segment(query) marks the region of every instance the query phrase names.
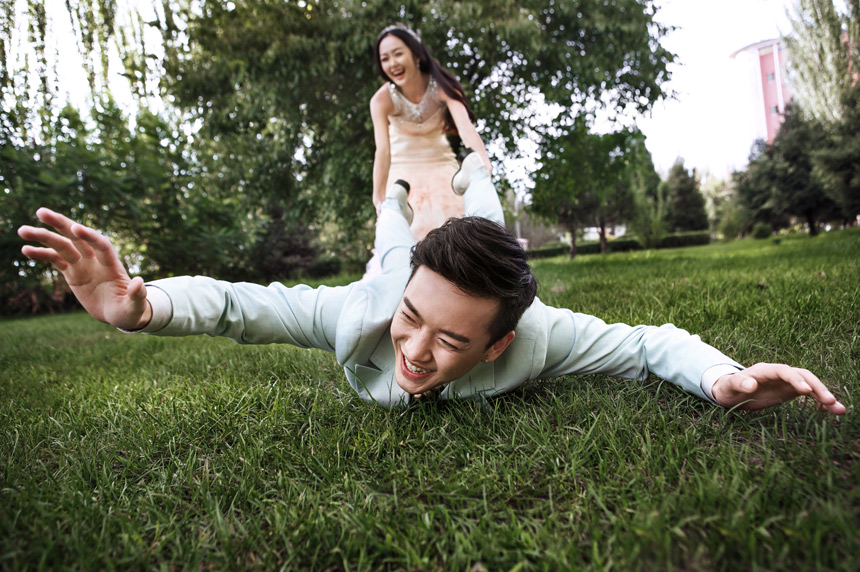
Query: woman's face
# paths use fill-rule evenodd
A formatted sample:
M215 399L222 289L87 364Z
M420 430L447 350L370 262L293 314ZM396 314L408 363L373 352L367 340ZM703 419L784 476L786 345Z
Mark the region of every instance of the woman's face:
M393 34L389 34L382 39L379 45L379 55L381 67L384 73L400 88L415 77L420 77L420 72L417 60L412 52L402 40Z

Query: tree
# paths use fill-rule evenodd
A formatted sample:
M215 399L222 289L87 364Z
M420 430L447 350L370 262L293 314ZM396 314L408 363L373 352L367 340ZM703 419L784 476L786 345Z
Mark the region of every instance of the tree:
M819 148L824 142L821 126L813 119L805 119L797 106L790 103L785 112L785 119L771 147L766 154L766 158L773 163L771 182L771 190L773 203L780 212L805 219L811 236L817 235L817 220L822 217L829 219L834 218L838 211L838 207L825 192L818 177L813 173L812 150Z
M252 254L254 265L266 281L282 280L295 277L298 271L310 265L316 255L315 249L311 245L312 237L307 227L295 222L289 226L284 219L284 209L272 206L272 211L268 217L269 221L263 229Z
M24 22L12 22L15 10L4 11L0 24L0 46L5 57L0 74L0 207L0 254L4 263L0 267L0 305L7 311L56 309L65 303L61 276L22 257L15 229L22 224L32 224L35 208L46 204L110 233L127 261L144 275L207 273L233 279L256 279L259 275L244 253L250 251L257 236L255 222L241 206L235 186L225 193L207 177L218 158L210 153L205 140L195 141L171 106L156 113L141 107L131 115L124 113L109 94L104 57L116 32L113 9L110 4L71 0L65 4L66 14L47 14L41 4L33 4ZM56 61L51 59L52 44L50 18L69 17L77 34L91 91L89 109L83 114L58 96ZM33 82L33 74L40 75L41 81Z
M801 217L806 223L812 236L816 234L818 220L831 220L840 216L838 206L825 192L813 165L813 154L827 139L820 124L813 119L805 117L793 103L787 108L784 122L772 145L759 142L751 155L749 164L745 172L735 174L735 181L741 202L752 215L752 223L767 223L773 228L787 226L790 217Z
M400 20L418 29L439 60L461 79L483 127L483 137L501 145L507 157L515 153L517 140L538 121L539 109L531 103L540 97L574 117L586 102L607 101L607 106L644 111L665 95L661 86L668 77L667 65L675 58L658 43L666 29L654 20L656 9L652 0L585 0L575 3L528 0L523 2L487 1L393 2L389 0L347 0L338 3L253 0L234 5L211 2L188 3L178 12L166 12L158 23L167 41L166 90L191 117L202 120L204 137L224 147L219 156L232 156L221 180L240 186L251 204L264 204L273 194L287 206L287 216L339 223L356 231L373 218L371 204L372 126L366 104L380 83L370 54L381 26ZM184 32L168 23L179 18L188 22Z
M800 0L796 6L792 24L793 34L785 39L790 53L790 77L795 93L795 99L805 113L821 125L815 132L817 144L806 148L812 159L814 173L823 185L825 193L840 206L842 220L853 220L860 212L860 180L857 166L860 162L860 64L860 0L847 0L844 4L845 10L839 13L833 0Z
M857 74L860 69L860 21L860 0L847 0L845 13L839 14L833 0L798 0L790 17L792 33L784 38L789 54L788 76L796 99L807 113L825 125L838 123L844 115L843 105L845 96L857 80Z
M772 165L766 156L767 144L765 140L759 139L753 143L748 159L748 164L746 170L734 172L732 176L740 204L751 214L749 225L759 222L770 224L774 228L782 226L778 212L775 210L771 195Z
M855 220L860 213L860 83L846 94L843 106L844 114L841 122L835 126L820 148L811 150L816 173L823 183L825 191L833 201L839 205L841 218L846 221Z
M672 167L665 182L666 187L667 213L667 228L674 232L708 230L708 220L704 198L699 188L699 184L695 170L689 172L685 169L683 160L679 158Z
M659 244L666 231L666 212L665 189L654 167L651 155L645 147L643 139L635 156L636 165L631 176L633 193L633 202L634 212L630 220L632 229L642 246L646 248L656 248Z
M588 224L599 227L601 238L601 253L606 251L606 227L630 217L632 201L630 182L631 149L632 143L641 140L641 135L625 131L602 135L590 133L587 124L580 117L572 127L550 141L548 150L541 167L535 175L535 185L532 194L531 210L546 219L564 226L571 234L571 259L575 256L576 234L580 226Z
M254 0L233 3L202 0L134 4L154 11L152 16L126 15L122 6L98 0L73 0L52 4L72 26L91 90L90 110L60 115L65 103L57 93L49 37L52 17L39 2L31 2L26 22L12 22L14 0L4 0L0 28L0 45L5 65L0 69L1 187L0 214L8 230L32 218L32 197L57 197L53 204L120 236L127 254L147 273L207 272L248 279L256 240L268 240L289 229L339 226L330 234L350 243L365 237L374 217L369 199L373 152L368 100L379 84L370 53L377 33L383 25L399 19L418 29L437 55L464 83L488 141L493 140L511 153L520 137L539 122L535 98L556 106L565 116L577 116L588 102L641 111L665 96L662 86L674 57L658 43L667 30L653 19L656 11L653 0L583 0L576 3L530 0L514 4L500 0L443 0L434 3L346 0L341 2ZM141 109L126 117L112 101L107 64L117 52ZM151 30L160 31L165 49L163 57L143 37ZM20 266L14 271L32 277L43 271L9 254ZM11 232L3 236L3 255L18 242ZM32 53L25 61L12 62L7 56ZM33 49L16 50L15 41L27 43Z

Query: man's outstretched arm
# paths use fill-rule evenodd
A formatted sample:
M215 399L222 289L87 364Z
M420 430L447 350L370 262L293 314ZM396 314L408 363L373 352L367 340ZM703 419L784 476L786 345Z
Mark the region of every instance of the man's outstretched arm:
M652 373L706 399L728 408L737 406L742 409L760 409L788 401L802 395L813 397L824 410L841 415L847 411L819 379L809 371L780 364L759 364L746 368L694 336L669 324L660 327L608 324L595 317L555 308L546 308L549 327L547 359L541 377L569 374L602 374L643 380Z
M66 217L47 208L39 208L36 214L39 220L55 229L54 231L44 228L25 225L19 228L18 233L25 240L40 243L41 247L26 245L22 248L23 254L33 259L51 263L65 278L73 293L87 311L98 320L125 330L136 330L145 326L151 318L152 310L147 298L143 280L139 277L131 278L124 267L110 241L104 236L92 229L76 223Z
M101 321L127 331L143 330L162 335L179 336L199 334L227 337L237 342L258 344L284 343L334 352L338 321L351 289L346 287L312 289L306 286L289 288L277 283L266 286L249 283L229 283L205 277L176 277L157 281L145 286L140 278L130 278L109 240L97 232L48 209L39 209L37 217L56 230L26 226L18 230L22 238L38 242L43 246L24 246L22 252L31 258L52 263L66 278L73 292L87 311Z

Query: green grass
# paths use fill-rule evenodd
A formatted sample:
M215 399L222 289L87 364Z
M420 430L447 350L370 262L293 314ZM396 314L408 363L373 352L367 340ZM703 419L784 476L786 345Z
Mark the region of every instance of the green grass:
M682 249L536 261L542 299L616 321L677 324L744 361L786 361L816 371L850 410L843 418L821 414L807 400L752 414L716 409L654 378L642 385L599 376L562 378L529 384L482 409L471 402L420 405L404 411L386 411L356 398L331 355L285 347L250 347L207 338L166 339L122 334L81 314L0 321L0 569L239 569L607 569L844 570L860 568L860 434L856 408L860 376L860 232L853 230L823 235Z

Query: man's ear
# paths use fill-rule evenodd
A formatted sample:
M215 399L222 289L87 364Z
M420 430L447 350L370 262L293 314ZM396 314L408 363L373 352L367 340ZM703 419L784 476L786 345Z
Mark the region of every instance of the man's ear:
M481 361L489 363L498 358L512 342L515 336L515 331L512 330L488 348Z

